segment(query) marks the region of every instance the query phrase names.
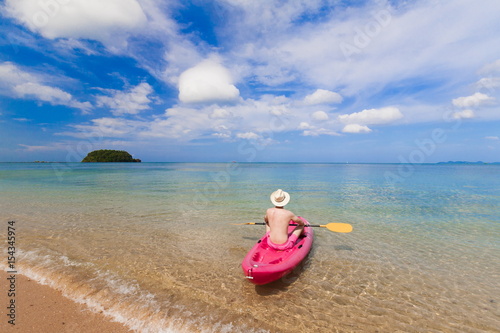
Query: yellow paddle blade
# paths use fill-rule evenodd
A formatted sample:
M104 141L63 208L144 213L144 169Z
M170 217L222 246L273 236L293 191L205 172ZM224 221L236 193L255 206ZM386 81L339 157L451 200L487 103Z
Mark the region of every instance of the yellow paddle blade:
M257 223L254 222L250 222L246 223L231 223L231 225L253 225Z
M352 231L354 229L353 228L350 224L344 223L331 223L324 225L320 225L321 227L325 227L331 231L335 232L344 233L348 233Z

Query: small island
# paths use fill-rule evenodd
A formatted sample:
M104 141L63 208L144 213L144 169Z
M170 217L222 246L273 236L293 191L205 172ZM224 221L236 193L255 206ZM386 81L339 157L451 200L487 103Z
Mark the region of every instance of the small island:
M111 150L103 149L101 150L96 150L89 153L87 155L81 162L127 162L141 162L141 159L134 159L131 154L125 151L115 150Z

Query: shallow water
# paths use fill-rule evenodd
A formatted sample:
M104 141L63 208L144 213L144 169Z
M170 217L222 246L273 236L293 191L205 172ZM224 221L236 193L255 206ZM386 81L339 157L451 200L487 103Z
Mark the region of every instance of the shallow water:
M0 163L0 220L5 225L0 234L4 240L8 220L15 220L17 226L19 271L63 291L70 298L84 302L142 332L499 332L500 272L500 165L429 165L411 166L411 172L401 173L401 165L373 164L253 164L220 163L60 164ZM287 190L293 198L287 207L313 223L345 222L353 224L354 230L349 234L334 233L322 228L316 230L312 253L292 274L271 285L256 287L245 279L240 266L242 258L263 233L263 226L234 226L229 223L260 222L269 203L269 194L277 188ZM389 175L404 175L394 181Z

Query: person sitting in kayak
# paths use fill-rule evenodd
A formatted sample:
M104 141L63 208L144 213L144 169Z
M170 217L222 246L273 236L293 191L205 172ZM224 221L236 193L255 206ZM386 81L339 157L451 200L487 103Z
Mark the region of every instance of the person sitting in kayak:
M264 219L266 223L266 234L268 237L268 244L273 248L277 250L285 250L293 247L298 238L304 232L304 224L303 220L290 211L283 208L290 200L290 195L286 192L280 189L277 190L270 195L271 202L275 205L275 207L267 209ZM298 224L289 237L288 230L290 220Z

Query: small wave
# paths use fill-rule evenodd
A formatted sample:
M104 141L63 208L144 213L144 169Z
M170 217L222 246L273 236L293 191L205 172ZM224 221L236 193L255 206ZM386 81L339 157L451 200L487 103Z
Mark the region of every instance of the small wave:
M134 331L145 333L169 333L192 332L194 327L198 331L206 333L213 332L249 332L245 328L235 328L232 323L227 324L217 323L211 327L202 328L208 323L208 318L198 316L183 305L175 304L164 300L158 301L155 295L141 289L138 283L126 281L113 272L100 270L91 263L80 263L65 256L42 255L37 251L26 251L18 250L18 271L29 278L59 291L66 297L78 303L86 305L91 311L103 314L115 321L123 324ZM2 264L1 269L7 270L6 266Z

